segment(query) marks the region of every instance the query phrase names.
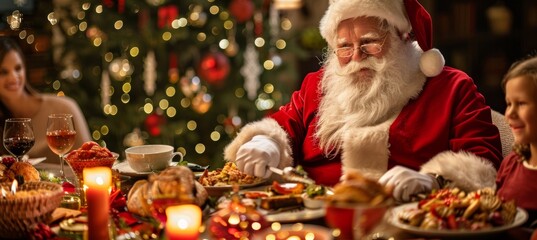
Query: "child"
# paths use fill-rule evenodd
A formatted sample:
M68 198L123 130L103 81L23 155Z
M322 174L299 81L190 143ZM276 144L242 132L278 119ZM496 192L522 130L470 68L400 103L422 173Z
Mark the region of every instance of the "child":
M537 223L537 199L534 194L537 193L537 148L537 57L533 57L523 61L519 61L512 65L502 81L502 87L505 93L505 98L507 105L505 113L505 117L513 133L515 141L512 152L504 158L498 172L496 181L498 189L498 195L506 200L514 199L518 206L525 209L529 214L529 218L527 222L527 226L536 227Z

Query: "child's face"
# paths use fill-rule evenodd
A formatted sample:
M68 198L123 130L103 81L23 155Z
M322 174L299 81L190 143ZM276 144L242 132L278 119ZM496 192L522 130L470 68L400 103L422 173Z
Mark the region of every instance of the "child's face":
M537 144L537 103L536 98L537 94L537 90L531 79L525 76L521 76L509 80L506 84L506 92L505 97L507 105L505 116L514 135L515 141L520 144Z

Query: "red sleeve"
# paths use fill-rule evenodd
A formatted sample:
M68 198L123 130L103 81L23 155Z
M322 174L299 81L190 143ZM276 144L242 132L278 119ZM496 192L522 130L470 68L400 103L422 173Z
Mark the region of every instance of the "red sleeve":
M300 158L304 157L296 154L302 154L302 149L306 135L316 124L315 119L315 115L319 105L320 97L318 89L320 81L322 77L322 70L308 74L305 78L299 90L294 92L292 95L289 103L283 106L276 112L269 117L275 119L278 123L288 134L292 149L294 158Z
M514 168L514 163L519 159L518 155L514 152L512 152L507 156L506 156L504 160L503 160L497 173L496 182L497 189L501 189L501 188L505 182L506 178L509 177L509 176L512 171L513 166Z

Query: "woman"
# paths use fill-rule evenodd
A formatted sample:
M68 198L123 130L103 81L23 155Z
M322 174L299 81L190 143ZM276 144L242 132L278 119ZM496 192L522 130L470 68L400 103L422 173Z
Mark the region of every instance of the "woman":
M68 97L61 97L51 94L41 94L32 89L26 78L26 68L23 52L16 42L8 37L0 37L0 124L1 126L0 135L3 134L3 126L6 118L31 118L35 137L35 144L28 153L30 158L47 157L47 162L54 163L59 163L59 157L49 149L46 139L47 120L49 115L55 113L68 113L73 115L75 129L77 133L75 143L73 149L80 147L82 143L91 140L89 130L85 119L77 103L72 99ZM9 154L5 148L1 147L1 154Z

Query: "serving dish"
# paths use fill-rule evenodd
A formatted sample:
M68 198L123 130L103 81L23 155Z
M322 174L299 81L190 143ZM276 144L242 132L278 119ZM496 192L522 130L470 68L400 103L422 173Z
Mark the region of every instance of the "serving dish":
M474 230L436 230L424 229L406 224L402 222L398 219L398 215L403 211L409 209L416 209L418 203L414 202L415 203L409 203L398 206L393 209L390 218L388 218L388 222L395 227L404 231L417 235L431 237L449 238L466 237L471 237L484 236L498 233L517 227L521 225L527 220L528 216L527 212L521 208L517 208L517 210L514 221L510 224L505 225L486 229Z

